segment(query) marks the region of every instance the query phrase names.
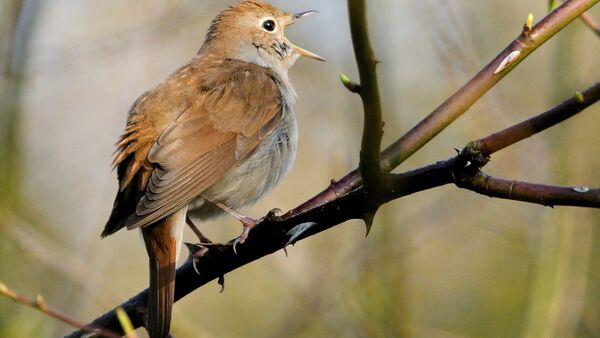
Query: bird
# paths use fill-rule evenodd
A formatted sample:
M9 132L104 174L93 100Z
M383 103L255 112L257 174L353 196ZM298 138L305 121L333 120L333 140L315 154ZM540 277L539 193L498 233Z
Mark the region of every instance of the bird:
M102 239L121 229L140 229L149 259L149 286L146 327L151 338L163 338L169 335L174 293L176 264L182 241L183 228L189 218L202 221L228 211L242 221L243 231L235 243L243 243L256 221L237 213L236 209L252 204L274 187L289 170L295 158L298 134L294 106L296 94L287 72L300 56L325 61L320 56L293 44L284 35L284 29L315 10L293 14L281 10L262 0L247 0L234 3L219 13L211 22L203 44L191 60L176 70L163 81L140 96L130 108L125 129L118 141L113 164L117 172L119 185L110 216L101 234Z

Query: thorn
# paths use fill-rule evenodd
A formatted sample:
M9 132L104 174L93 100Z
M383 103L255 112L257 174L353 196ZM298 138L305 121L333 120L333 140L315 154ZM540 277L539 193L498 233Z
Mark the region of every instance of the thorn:
M499 73L505 69L512 63L517 59L521 52L519 51L513 51L507 55L502 61L499 65L494 72L494 75Z
M225 289L225 280L224 275L220 275L218 279L218 283L221 287L221 289L219 293L223 293Z
M462 150L458 148L452 148L457 152L455 153L460 154Z
M360 85L352 81L346 74L342 73L340 75L340 79L343 85L351 92L355 93L359 93L360 89Z
M362 218L365 223L366 228L366 232L365 236L366 238L369 234L372 227L374 218L377 210L372 210L374 211L369 211L363 214L362 217Z
M317 223L313 222L306 222L298 225L289 230L286 234L286 236L290 236L289 240L288 241L284 246L284 248L289 245L294 243L299 237L309 229L317 225Z
M584 103L585 100L582 93L579 91L575 91L574 96L575 100L579 103Z

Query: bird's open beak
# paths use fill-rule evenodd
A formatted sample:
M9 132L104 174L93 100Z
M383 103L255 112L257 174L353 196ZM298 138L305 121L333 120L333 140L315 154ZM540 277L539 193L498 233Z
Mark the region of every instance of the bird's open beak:
M297 53L301 56L321 61L326 61L325 59L318 55L293 44L292 45L293 47L296 52ZM294 23L298 20L303 17L314 13L318 13L318 11L314 10L309 10L311 11L307 11L298 13L292 15L292 19L290 21L287 25L290 25Z

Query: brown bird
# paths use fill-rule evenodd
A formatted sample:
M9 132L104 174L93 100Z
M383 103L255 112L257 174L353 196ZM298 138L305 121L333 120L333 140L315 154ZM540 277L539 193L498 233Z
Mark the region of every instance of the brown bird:
M231 211L253 203L274 186L289 169L295 156L297 141L296 119L293 109L295 93L286 73L300 55L323 61L319 56L296 46L286 39L283 29L312 11L296 14L286 13L263 1L251 0L238 2L224 10L212 21L203 45L196 56L161 83L138 98L130 110L126 128L117 145L117 154L114 163L118 173L119 185L112 212L101 235L105 237L124 227L128 229L141 228L149 258L150 276L147 328L151 338L166 337L169 333L174 291L176 262L187 217L203 220L226 211ZM244 230L238 240L242 244L254 223L251 219L238 215L243 222Z

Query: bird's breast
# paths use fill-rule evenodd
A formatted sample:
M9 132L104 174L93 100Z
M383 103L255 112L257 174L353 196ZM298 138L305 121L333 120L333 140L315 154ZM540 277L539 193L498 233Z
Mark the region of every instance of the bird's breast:
M190 204L191 216L202 219L211 217L220 211L204 201L203 197L215 201L220 201L234 209L240 208L254 203L262 196L273 188L290 169L295 158L298 134L296 120L292 107L286 103L283 108L283 117L279 125L266 137L260 143L253 154L233 168L219 181Z

